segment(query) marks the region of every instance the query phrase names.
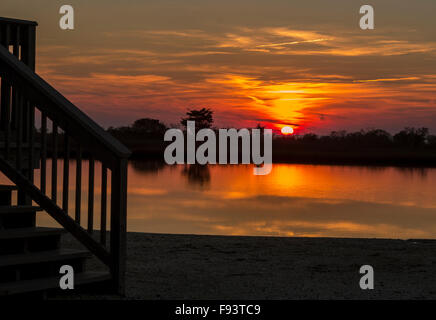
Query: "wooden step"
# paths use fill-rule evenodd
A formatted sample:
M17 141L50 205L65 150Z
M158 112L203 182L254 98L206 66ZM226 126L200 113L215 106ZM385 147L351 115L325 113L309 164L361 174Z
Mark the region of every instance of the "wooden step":
M89 251L69 249L58 249L60 250L45 251L33 253L29 253L8 255L2 255L0 262L0 267L22 265L29 264L33 264L45 262L59 261L77 259L83 259L91 257L91 255Z
M12 191L14 191L18 189L16 186L12 185L0 185L0 205L11 205L12 199Z
M53 289L59 289L59 284L60 276L57 277L45 278L34 280L30 280L15 282L0 284L0 296L5 296L10 295L27 293L43 291ZM96 284L100 282L105 282L111 279L110 273L106 272L83 272L75 275L75 287L90 284ZM69 291L73 293L75 291L71 290Z
M61 235L67 232L64 229L52 228L30 227L32 228L18 228L4 229L0 230L0 260L2 255L25 253L26 252L36 252L54 250L59 249Z
M21 148L24 150L28 149L30 148L30 144L26 142L24 142L21 144ZM14 149L17 147L17 143L14 141L13 141L9 143L9 147L12 149ZM34 147L35 151L36 150L40 149L41 147L40 143L34 143L33 147ZM4 141L0 141L0 149L3 149L7 146L6 145Z
M35 227L36 223L36 212L42 211L41 207L26 205L21 205L17 206L0 206L0 230L4 230L20 228L26 228Z
M25 213L34 212L38 212L43 210L43 209L37 206L23 205L19 205L17 206L0 206L0 215L15 214Z
M18 187L14 185L0 185L0 192L5 191L13 191L18 190Z
M66 233L66 230L57 228L35 227L30 228L25 228L5 230L0 230L0 240L7 239L33 238L51 236L61 235Z
M61 267L64 265L71 265L76 273L78 273L85 271L85 260L91 256L89 252L85 251L71 250L52 250L50 251L43 251L32 253L26 253L6 255L2 255L0 262L0 284L14 282L31 280L49 277L57 276Z

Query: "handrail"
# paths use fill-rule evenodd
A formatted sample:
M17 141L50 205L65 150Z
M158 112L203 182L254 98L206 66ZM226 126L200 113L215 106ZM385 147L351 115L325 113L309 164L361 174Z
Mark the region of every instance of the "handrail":
M18 24L31 25L36 26L39 24L35 21L24 20L12 18L0 17L0 23L7 23Z
M128 158L131 154L130 150L104 130L100 126L74 105L49 84L32 71L25 65L19 61L4 48L0 45L0 74L6 73L10 73L12 77L19 81L33 91L35 100L42 100L46 103L48 102L56 107L56 111L50 113L58 113L63 114L59 117L68 119L68 126L72 126L77 127L77 130L83 130L88 135L95 140L95 144L103 144L115 157ZM52 110L46 110L49 112ZM91 138L88 136L85 138Z
M26 27L11 24L22 23L18 20L0 18L0 44L0 68L1 88L0 111L0 133L4 135L4 150L0 150L0 170L19 187L18 203L27 203L30 199L36 202L60 224L93 253L96 257L110 268L114 289L120 293L124 293L125 283L126 231L127 209L127 161L130 154L129 150L34 72L35 24L28 22ZM94 224L95 168L95 161L101 162L100 238L98 242L93 236ZM82 227L82 157L85 153L88 158L88 198L87 227ZM69 188L71 145L75 146L75 198L74 219L69 212ZM58 181L58 165L59 146L62 146L63 168L62 185ZM51 195L47 189L47 158L50 154L52 160L51 171ZM40 169L40 182L34 182L35 159ZM36 117L40 122L40 132L36 132ZM107 229L108 209L110 210L110 227ZM106 239L106 231L110 231L109 246ZM12 42L13 52L7 50ZM63 196L58 200L59 189ZM51 133L47 130L51 121ZM110 196L109 208L106 206ZM24 49L24 56L20 56ZM59 145L59 138L63 139ZM110 186L108 183L110 172Z

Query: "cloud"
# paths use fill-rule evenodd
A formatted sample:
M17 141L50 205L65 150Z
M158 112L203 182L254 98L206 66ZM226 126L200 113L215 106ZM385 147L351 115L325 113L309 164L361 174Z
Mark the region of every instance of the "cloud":
M377 79L359 80L353 80L353 82L389 82L402 81L406 81L419 80L422 78L418 77L406 77L402 78L393 78Z
M291 123L304 128L328 127L335 121L337 126L358 125L349 121L352 114L358 118L357 112L384 114L390 122L395 118L387 111L391 105L415 107L426 103L418 100L424 94L428 101L435 101L436 75L429 72L435 60L435 43L428 39L419 39L397 32L379 32L370 36L357 32L329 28L309 29L281 27L241 27L234 25L221 30L211 30L198 28L111 30L103 32L100 45L88 47L60 45L41 46L37 70L79 106L96 113L106 113L110 110L123 110L123 116L113 118L113 122L144 116L162 117L166 122L176 122L186 109L207 106L216 110L216 125L251 127L259 119L269 119L270 124Z

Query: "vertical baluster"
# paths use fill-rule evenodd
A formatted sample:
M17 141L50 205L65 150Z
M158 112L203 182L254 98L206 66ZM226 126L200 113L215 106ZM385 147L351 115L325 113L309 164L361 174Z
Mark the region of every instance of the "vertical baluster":
M16 112L17 98L18 100L16 89L12 88L12 100L11 121L11 126L12 128L16 128ZM20 40L21 31L20 26L17 26L16 31L14 42L14 47L13 52L16 57L19 58L19 51L21 39Z
M80 145L79 145L77 150L76 161L76 179L75 210L75 221L79 224L80 224L81 216L80 218L81 212L81 196L82 174L82 149Z
M21 116L23 124L22 127L22 136L23 142L29 142L29 131L30 123L29 125L30 118L29 120L30 110L30 105L27 99L26 99L22 107L21 112L22 116Z
M35 71L35 64L36 32L36 27L32 25L23 26L24 31L23 35L22 44L21 49L22 47L21 61L27 65L31 70ZM29 119L30 105L26 103L22 111L22 116L25 122L24 128L23 137L28 141L30 127L28 122L26 123Z
M17 127L16 150L16 167L17 171L26 176L26 171L23 167L22 145L23 143L23 125L24 127L22 116L24 106L26 102L21 89L17 93L17 115L19 120L17 122ZM31 204L31 200L22 190L18 190L17 199L17 203L20 205L27 205Z
M55 203L57 199L57 147L58 149L57 142L57 137L58 129L57 125L54 121L53 123L52 142L52 188L51 186L52 199Z
M0 118L1 116L0 123L0 128L3 130L7 128L7 118L8 120L7 113L10 112L10 107L11 87L7 80L3 76L1 84L1 105Z
M29 154L29 170L28 168L29 174L29 178L30 182L34 183L34 147L35 143L34 139L35 121L35 109L34 105L30 102L29 104L30 108L29 113L29 142L29 146L28 150Z
M11 113L16 113L18 95L17 94L16 88L9 86L7 94L7 98L8 102L5 106L4 116L5 114L5 153L6 159L9 159L10 153L11 127L11 123L15 120L11 118ZM15 37L13 41L13 53L17 58L19 54L20 32L20 26L16 26L16 30ZM12 103L12 111L11 108L11 101ZM10 41L10 39L7 40Z
M22 165L22 127L23 125L21 117L24 101L24 97L22 96L21 91L17 93L18 100L17 103L17 113L19 116L18 118L19 120L17 124L17 129L16 150L16 167L18 171L21 171Z
M107 221L106 223L107 217L107 169L106 165L102 164L102 170L101 191L101 215L100 240L101 244L106 245L106 229Z
M6 27L6 32L5 36L6 48L10 53L10 46L12 42L11 40L12 38L12 26L11 24L7 24Z
M1 46L2 44L7 50L10 42L11 33L10 28L10 23L9 25L8 23L4 25L2 29L3 33L2 31Z
M40 174L41 184L41 190L44 195L46 192L46 169L47 147L47 117L45 113L43 112L41 116L41 169Z
M4 100L3 100L3 83L6 81L2 81L2 108L6 109L5 110L5 117L6 115L5 122L6 122L5 127L5 156L6 160L9 160L10 154L11 131L10 116L10 110L9 95L10 91L8 90L7 94L8 96L9 97ZM6 103L4 104L3 105L3 101Z
M15 27L16 31L15 36L13 44L13 55L19 58L19 53L20 35L20 26L18 25Z
M89 162L89 168L88 199L88 231L89 233L93 233L93 227L94 205L94 181L95 161L92 155L90 155Z
M62 207L64 211L68 214L68 203L69 183L69 155L70 151L69 142L69 137L66 131L64 131L64 154L63 185L63 203Z
M5 36L5 42L7 50L9 51L9 47L11 40L11 26L12 25L8 24L6 26L5 33L6 31Z

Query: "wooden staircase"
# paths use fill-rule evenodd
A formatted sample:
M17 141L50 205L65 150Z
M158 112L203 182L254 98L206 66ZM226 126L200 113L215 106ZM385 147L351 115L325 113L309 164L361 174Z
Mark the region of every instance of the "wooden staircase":
M17 190L15 186L4 186L0 187L0 297L35 293L43 296L50 291L59 290L60 270L61 266L66 265L73 267L75 274L75 286L107 282L111 279L110 272L90 272L85 269L85 261L93 255L87 250L64 249L60 248L62 234L66 232L62 229L36 227L36 214L43 210L39 207L24 205L12 205L12 191Z
M60 267L68 264L74 268L75 287L102 287L113 293L123 294L125 290L127 195L127 163L130 151L35 73L36 41L36 22L0 17L0 171L15 185L11 186L0 186L0 297L34 294L42 295L51 290L59 289ZM48 214L60 225L60 229L36 227L36 214ZM71 235L84 250L61 249L61 236L65 233ZM91 257L102 264L104 272L85 271L85 262ZM97 193L100 200L98 213L94 197ZM17 192L16 203L12 204L12 192ZM39 171L39 179L35 179L35 171ZM94 183L97 176L101 183ZM72 192L75 200L69 198ZM74 176L70 178L70 172L74 172ZM87 198L82 196L87 191Z

